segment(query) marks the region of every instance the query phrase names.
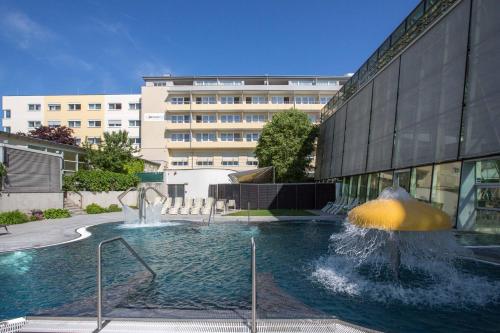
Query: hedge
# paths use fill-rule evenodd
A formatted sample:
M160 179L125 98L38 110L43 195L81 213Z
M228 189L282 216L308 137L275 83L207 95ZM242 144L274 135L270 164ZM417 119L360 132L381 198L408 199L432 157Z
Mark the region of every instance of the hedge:
M110 212L118 212L122 210L119 206L115 204L111 204L108 208L101 207L101 206L95 203L92 203L85 208L86 213L89 214L98 214Z
M7 225L24 223L30 221L30 219L27 215L17 210L13 211L5 212L0 213L0 224L5 224Z
M70 212L66 209L62 209L53 208L49 209L48 209L43 212L43 215L45 219L51 219L66 218L71 217L71 216Z
M71 175L65 176L64 179L63 189L66 191L93 191L91 192L124 191L131 187L135 187L139 182L139 178L135 175L117 173L109 171L95 170L81 170Z

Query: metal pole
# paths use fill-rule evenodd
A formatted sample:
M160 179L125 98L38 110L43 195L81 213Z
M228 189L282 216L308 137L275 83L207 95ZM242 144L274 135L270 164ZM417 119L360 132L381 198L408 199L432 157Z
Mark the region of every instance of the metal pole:
M256 318L256 301L257 303L256 294L256 247L255 242L253 236L251 239L251 248L252 256L251 260L252 278L252 316L251 331L252 333L256 333L257 331Z
M102 287L101 282L102 284L101 277L101 249L102 243L98 245L97 254L97 324L98 330L102 330Z
M248 224L250 221L250 203L248 200L247 205L247 212Z

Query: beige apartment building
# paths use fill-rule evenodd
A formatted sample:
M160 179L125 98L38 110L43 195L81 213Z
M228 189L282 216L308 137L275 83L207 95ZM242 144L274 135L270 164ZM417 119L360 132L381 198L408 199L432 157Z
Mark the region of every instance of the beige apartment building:
M240 171L258 168L258 163L254 151L262 129L265 123L272 119L273 115L294 107L308 113L312 122L319 122L321 109L349 77L345 76L175 76L161 76L157 77L144 77L145 84L142 88L141 133L141 154L145 159L161 162L165 169L219 168Z

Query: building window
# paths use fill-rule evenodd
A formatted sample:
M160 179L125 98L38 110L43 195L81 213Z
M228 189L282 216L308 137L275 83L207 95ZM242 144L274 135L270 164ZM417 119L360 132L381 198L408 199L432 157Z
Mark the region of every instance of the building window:
M392 186L393 184L393 172L389 171L387 172L381 172L379 175L379 190L378 192L380 193L385 189Z
M218 85L218 81L216 80L195 80L193 83L194 86L213 86Z
M290 104L290 97L286 96L272 96L271 99L271 103L274 104Z
M431 199L431 204L435 207L441 209L451 217L453 222L455 219L458 201L460 178L460 172L461 162L451 162L453 163L440 164L434 165Z
M73 128L80 128L81 126L81 121L77 120L72 120L68 121L68 127Z
M28 121L28 128L37 128L41 126L41 121Z
M264 96L247 96L245 100L246 100L246 104L267 104L267 98Z
M196 161L196 165L199 166L213 166L213 157L197 157Z
M158 87L162 87L167 86L167 82L165 81L154 81L153 84L153 86Z
M122 108L122 103L108 103L108 110L121 110Z
M101 104L99 103L90 103L92 104L88 104L88 109L93 111L97 110L101 110Z
M142 140L138 137L130 137L129 140L132 145L140 145L141 141Z
M289 83L289 85L296 86L310 86L314 85L314 80L290 80Z
M173 96L169 98L168 101L171 104L179 105L182 104L188 104L190 103L190 99L189 97L177 96Z
M221 115L221 122L224 123L237 123L241 122L241 116L239 115L235 115L229 114L231 115Z
M101 138L99 137L87 137L87 140L86 141L90 144L94 145L102 143L101 142Z
M249 166L258 166L258 161L256 157L250 156L248 157L247 158L246 165Z
M108 127L113 128L120 128L122 125L122 121L120 120L108 120Z
M316 85L325 86L337 86L339 85L339 81L337 80L317 80Z
M188 158L186 157L173 157L171 161L172 166L187 166L188 164Z
M40 111L41 109L41 104L28 104L28 111Z
M216 141L216 137L215 133L197 133L196 136L196 141L201 142L205 142L212 141L212 142Z
M214 123L216 122L216 118L215 115L196 115L195 118L196 123Z
M220 138L222 139L220 140L225 142L229 141L242 141L241 138L241 134L239 133L221 133Z
M222 157L222 163L221 161L222 166L238 166L239 164L239 158L237 157Z
M432 166L424 166L418 167L412 169L410 185L410 194L415 198L421 201L429 202L430 198L431 191L432 173Z
M140 120L129 120L129 127L140 127L140 122L141 124Z
M5 128L4 126L4 131L8 133L11 133L11 127L10 126L6 126Z
M315 123L317 120L317 115L313 114L308 114L308 118L310 122Z
M141 103L129 103L129 110L140 110L141 108Z
M68 110L71 111L80 111L81 109L81 104L71 103L72 104L68 104Z
M219 80L219 85L228 86L240 86L245 84L246 83L242 80Z
M246 122L249 123L262 123L266 121L266 115L262 114L255 114L251 115L246 115Z
M91 128L100 128L101 126L101 121L99 120L89 120L88 123L88 127Z
M188 133L171 133L170 136L171 141L178 142L189 142L190 140L190 134Z
M317 104L317 99L313 96L296 96L295 99L295 103L298 104Z
M11 111L10 109L7 109L3 110L3 118L8 119L12 118L11 117Z
M247 133L246 136L246 141L253 142L254 142L258 141L260 137L260 133Z
M48 127L52 128L56 128L61 126L61 121L49 120L48 123Z
M221 102L221 104L240 104L240 97L236 96L221 96L220 100Z
M196 97L196 104L216 104L216 100L215 96L199 96L201 97Z
M73 138L75 139L75 143L76 145L80 145L81 143L81 138L77 137Z
M60 111L61 109L61 104L48 104L48 110L51 111Z
M171 123L189 123L190 121L190 116L188 115L171 115L170 118Z
M327 104L332 97L333 96L321 96L320 99L320 104Z

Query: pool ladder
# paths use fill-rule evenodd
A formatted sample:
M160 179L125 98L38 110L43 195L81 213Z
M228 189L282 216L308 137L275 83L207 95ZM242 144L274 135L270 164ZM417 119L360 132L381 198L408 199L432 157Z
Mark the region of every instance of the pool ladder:
M97 251L97 328L99 332L102 328L102 249L104 245L117 241L120 241L129 251L152 275L154 280L156 273L151 268L122 237L116 237L100 242ZM251 273L252 287L251 310L251 333L257 333L257 317L256 305L257 301L256 294L257 289L256 270L256 245L253 236L251 239Z
M98 330L102 330L102 249L104 245L117 241L121 242L138 261L152 274L154 280L156 273L152 269L122 237L116 237L100 242L97 251L97 324Z

